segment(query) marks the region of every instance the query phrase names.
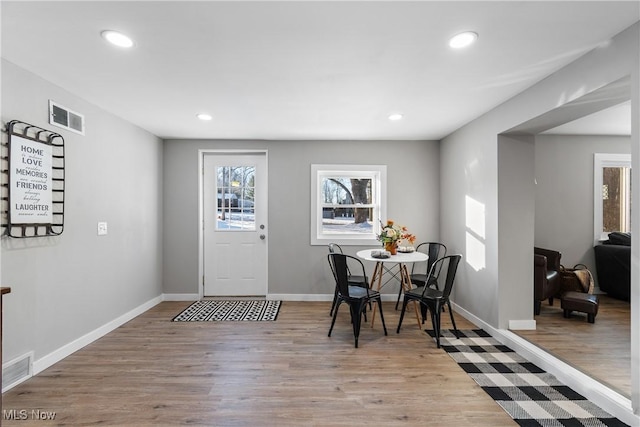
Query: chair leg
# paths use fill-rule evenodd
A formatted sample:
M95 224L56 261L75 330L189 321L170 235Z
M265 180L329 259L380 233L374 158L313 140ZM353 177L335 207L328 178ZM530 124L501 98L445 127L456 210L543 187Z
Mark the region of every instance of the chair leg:
M422 324L424 324L426 319L427 311L427 306L421 303L420 305L422 320Z
M397 333L399 333L406 309L408 303L408 299L405 294L405 296L399 321L397 328Z
M535 301L534 306L534 314L536 315L540 315L541 307L541 301Z
M436 337L436 340L437 348L440 348L440 308L437 304L435 307L430 307L429 310L431 317L434 333Z
M330 316L332 316L334 311L336 307L336 303L338 295L338 291L337 286L336 289L334 291L334 295L330 312Z
M359 304L350 304L352 321L354 334L355 344L355 348L358 348L358 342L361 323L361 319L362 313L364 307Z
M376 299L378 300L377 301L379 309L380 316L384 331L385 336L388 335L386 326L383 315L381 299L380 297Z
M402 293L403 289L400 285L398 295L395 307L396 312L398 309L398 307Z
M328 333L328 337L330 337L336 320L338 309L342 301L337 301L335 308L333 312L333 315L331 324L330 329Z
M448 305L451 320L454 330L456 338L459 339L459 334L454 318L453 311L451 307L450 301L447 301L447 307Z

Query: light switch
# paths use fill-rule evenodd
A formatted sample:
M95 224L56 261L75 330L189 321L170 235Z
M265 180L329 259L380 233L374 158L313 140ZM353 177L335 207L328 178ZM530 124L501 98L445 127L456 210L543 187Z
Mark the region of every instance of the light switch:
M106 235L108 234L107 229L107 222L98 222L97 227L97 233L99 236L102 235Z

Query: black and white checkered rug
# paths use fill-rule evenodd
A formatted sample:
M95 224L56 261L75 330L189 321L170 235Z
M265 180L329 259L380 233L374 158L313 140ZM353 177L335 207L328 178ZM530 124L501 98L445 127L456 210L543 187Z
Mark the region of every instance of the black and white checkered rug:
M520 426L627 426L625 424L559 381L556 377L542 370L493 338L483 330L459 330L460 339L456 339L453 330L442 331L441 346ZM427 330L428 335L434 337L433 331Z
M281 301L265 300L201 300L193 303L174 318L173 321L179 322L184 321L188 322L197 321L274 321L277 317L281 303Z

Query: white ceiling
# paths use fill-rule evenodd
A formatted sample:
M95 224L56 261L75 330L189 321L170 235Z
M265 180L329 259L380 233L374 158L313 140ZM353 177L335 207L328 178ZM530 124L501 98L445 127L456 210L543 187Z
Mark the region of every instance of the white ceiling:
M440 139L616 35L640 19L638 1L434 2L311 2L119 1L21 2L2 1L2 57L163 138L276 139ZM136 46L128 52L108 45L98 35L105 29L122 30L134 39ZM476 45L456 52L447 46L448 38L465 29L480 33ZM201 122L194 116L201 111L213 115L213 121ZM397 111L405 115L402 121L390 122L386 116Z

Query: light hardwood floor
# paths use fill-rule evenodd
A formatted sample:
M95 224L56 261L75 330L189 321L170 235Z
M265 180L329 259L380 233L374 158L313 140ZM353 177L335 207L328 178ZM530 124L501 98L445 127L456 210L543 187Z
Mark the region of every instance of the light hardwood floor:
M534 331L513 331L517 334L564 361L627 397L631 397L630 314L630 303L600 294L599 310L594 324L588 323L584 315L575 313L569 320L563 317L559 299L554 301L554 306L549 306L547 302L543 302L540 315L535 317L538 328Z
M391 302L384 305L389 336L384 337L378 316L374 328L363 326L358 350L354 348L347 306L341 307L332 337L326 337L330 323L329 303L284 301L276 322L236 322L178 323L170 320L189 304L185 302L164 302L6 393L4 397L4 410L47 411L56 413L55 421L3 421L4 425L116 425L297 426L405 425L454 426L503 426L516 424L459 366L424 333L419 330L414 317L406 317L400 334L396 334L398 315ZM468 329L474 326L457 315L459 329ZM442 327L451 327L445 314Z

